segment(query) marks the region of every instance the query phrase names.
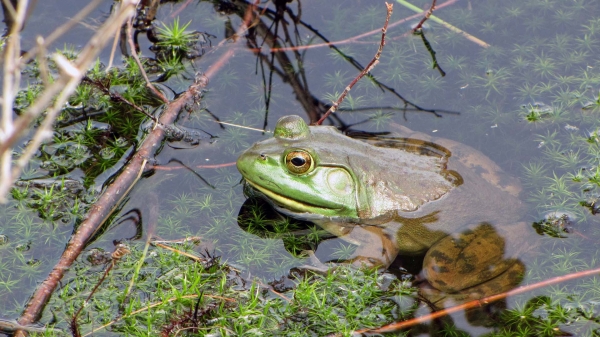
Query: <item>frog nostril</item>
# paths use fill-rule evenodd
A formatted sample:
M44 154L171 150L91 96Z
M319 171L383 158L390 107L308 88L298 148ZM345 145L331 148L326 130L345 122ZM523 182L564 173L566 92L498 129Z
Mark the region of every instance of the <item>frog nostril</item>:
M266 160L267 158L268 157L264 154L260 154L260 159L262 160Z

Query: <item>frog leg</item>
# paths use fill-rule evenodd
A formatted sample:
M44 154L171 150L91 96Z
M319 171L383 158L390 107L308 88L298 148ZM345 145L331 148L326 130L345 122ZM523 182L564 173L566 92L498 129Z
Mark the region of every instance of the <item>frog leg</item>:
M391 231L392 229L372 225L370 226L357 226L351 234L355 237L360 238L361 243L355 251L351 260L354 265L361 267L376 267L387 268L394 260L397 256L399 251L395 235Z
M395 234L393 229L372 225L346 224L342 224L334 222L322 222L318 224L326 230L343 240L358 246L353 254L347 261L358 267L380 267L387 268L394 260L398 254L399 250L396 243Z
M518 259L505 256L505 238L498 234L494 227L487 223L482 223L472 228L468 229L457 235L450 235L439 241L430 248L425 257L423 264L423 273L429 284L437 290L454 297L456 301L463 301L460 297L467 297L464 299L475 299L506 291L513 288L520 283L524 270L524 266Z

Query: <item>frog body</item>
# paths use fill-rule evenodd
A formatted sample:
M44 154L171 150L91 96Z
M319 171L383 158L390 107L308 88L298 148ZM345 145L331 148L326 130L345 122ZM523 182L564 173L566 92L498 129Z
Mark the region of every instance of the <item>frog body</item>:
M517 250L507 245L507 236L513 235L521 215L522 205L518 198L520 186L517 180L508 176L491 160L479 152L465 145L445 139L434 139L400 126L396 126L397 136L355 139L344 135L335 128L327 126L309 126L298 116L285 116L278 121L273 138L256 143L239 157L237 166L247 183L267 198L281 212L290 216L313 221L333 234L359 245L352 260L356 264L387 267L399 255L425 255L423 270L426 278L435 289L450 293L476 287L509 271L519 264L513 254Z

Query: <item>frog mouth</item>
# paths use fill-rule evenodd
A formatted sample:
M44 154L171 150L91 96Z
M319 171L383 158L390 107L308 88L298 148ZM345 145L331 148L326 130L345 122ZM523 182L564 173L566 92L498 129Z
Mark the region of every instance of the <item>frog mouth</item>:
M261 186L245 178L246 183L256 190L281 207L285 207L288 212L299 213L318 213L320 214L334 212L338 212L344 208L341 206L335 208L333 207L325 207L305 202L301 202L295 199L290 198L281 194L276 193Z

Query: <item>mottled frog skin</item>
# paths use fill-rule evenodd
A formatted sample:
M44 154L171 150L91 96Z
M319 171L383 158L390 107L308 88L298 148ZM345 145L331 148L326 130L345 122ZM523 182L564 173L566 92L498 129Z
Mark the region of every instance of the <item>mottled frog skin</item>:
M398 255L425 255L422 274L432 287L430 292L440 291L447 294L459 294L467 299L480 297L510 289L518 284L524 268L517 258L523 244L522 205L518 198L520 186L517 180L507 175L490 159L475 149L450 140L432 138L395 124L394 137L359 137L351 138L328 126L309 126L298 116L285 116L278 121L273 138L256 143L239 157L237 166L247 183L273 204L278 211L296 218L313 221L335 235L359 246L351 261L357 265L388 267Z

